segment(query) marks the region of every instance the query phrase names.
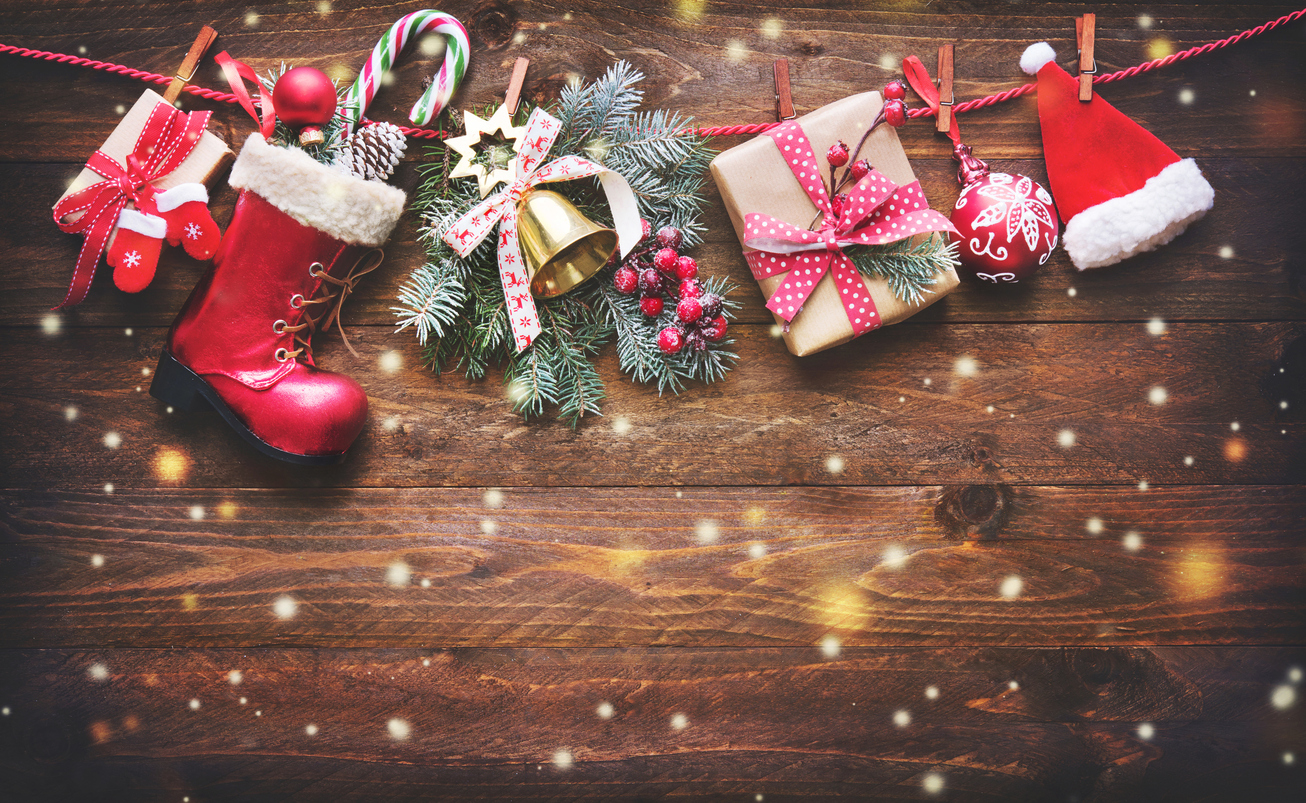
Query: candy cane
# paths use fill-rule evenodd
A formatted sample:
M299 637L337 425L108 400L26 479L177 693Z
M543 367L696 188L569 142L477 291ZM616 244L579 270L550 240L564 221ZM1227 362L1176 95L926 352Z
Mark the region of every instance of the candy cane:
M377 92L382 76L392 68L399 55L411 38L431 30L448 37L443 63L434 80L412 109L409 120L419 125L426 124L444 109L465 73L469 52L469 42L465 28L457 19L445 13L428 9L411 13L398 20L377 43L357 79L346 94L342 110L346 117L346 135L352 134L362 121L366 109Z

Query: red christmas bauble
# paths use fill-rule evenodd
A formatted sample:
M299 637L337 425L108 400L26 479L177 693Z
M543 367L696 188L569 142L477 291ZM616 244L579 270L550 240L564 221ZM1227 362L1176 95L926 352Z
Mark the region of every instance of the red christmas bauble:
M273 105L278 119L295 129L310 129L315 131L330 120L336 111L337 97L335 86L329 77L320 70L310 67L295 67L282 74L277 81L272 92Z
M1051 195L1041 186L1026 176L989 172L986 165L972 157L967 146L959 145L956 154L962 165L958 176L965 184L950 219L958 231L959 255L963 272L983 281L995 283L1016 283L1034 274L1050 257L1058 242L1058 218Z

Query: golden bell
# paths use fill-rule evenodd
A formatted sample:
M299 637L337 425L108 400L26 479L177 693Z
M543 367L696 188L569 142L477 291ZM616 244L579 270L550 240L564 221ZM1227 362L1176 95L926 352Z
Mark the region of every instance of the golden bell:
M600 226L583 216L570 201L558 193L547 190L534 190L525 195L518 204L518 232L520 247L529 271L531 294L538 298L551 298L567 292L587 280L603 267L617 248L618 236L614 230Z

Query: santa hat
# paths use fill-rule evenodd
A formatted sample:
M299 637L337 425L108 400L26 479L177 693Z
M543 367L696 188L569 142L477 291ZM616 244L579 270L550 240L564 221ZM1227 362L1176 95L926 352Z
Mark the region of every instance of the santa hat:
M1180 159L1168 146L1094 93L1091 102L1078 101L1078 81L1055 63L1055 51L1044 41L1028 47L1019 63L1024 72L1038 77L1038 103L1047 175L1059 214L1067 222L1063 241L1073 263L1080 270L1109 265L1169 242L1212 208L1214 192L1193 159Z

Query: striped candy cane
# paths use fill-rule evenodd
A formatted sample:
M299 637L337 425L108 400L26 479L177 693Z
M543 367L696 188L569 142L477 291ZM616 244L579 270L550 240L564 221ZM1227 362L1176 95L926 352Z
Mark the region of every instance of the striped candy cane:
M414 37L431 30L448 37L443 63L434 80L412 109L409 120L419 125L426 124L444 109L465 72L469 56L469 40L464 26L451 15L428 9L411 13L398 20L377 43L357 79L346 94L342 110L347 120L345 134L350 136L361 123L365 111L378 90L383 75L391 69L407 43Z

